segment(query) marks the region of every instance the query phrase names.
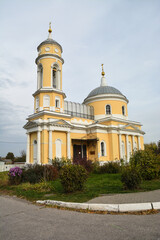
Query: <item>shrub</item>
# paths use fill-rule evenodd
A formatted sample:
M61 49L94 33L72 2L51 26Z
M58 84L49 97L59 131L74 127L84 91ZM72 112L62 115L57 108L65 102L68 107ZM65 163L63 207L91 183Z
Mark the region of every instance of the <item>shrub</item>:
M135 167L136 168L140 171L141 175L144 180L150 180L158 177L158 173L159 169L158 164L158 157L154 154L152 150L146 149L148 150L140 150L134 153L132 157L131 155L130 163L131 167Z
M93 171L94 167L94 162L90 160L88 160L85 158L80 158L82 159L76 158L78 159L74 159L74 164L83 166L86 170L86 171L90 173L91 172Z
M60 179L63 186L65 192L73 192L77 190L82 190L84 186L84 184L87 179L87 173L85 169L81 166L79 165L75 165L69 164L71 165L67 165L63 166L60 172Z
M18 167L15 167L10 169L8 174L9 178L9 180L10 184L14 184L17 185L21 183L22 173L22 169Z
M97 170L97 173L103 173L101 174L106 173L113 174L121 172L121 167L120 162L110 162L103 164L104 165L98 167L96 170Z
M26 170L25 168L22 175L22 181L24 182L37 183L41 181L42 181L44 173L44 166L35 164L36 165L28 165Z
M51 181L57 179L59 174L57 168L51 165L45 165L44 168L43 176L45 181Z
M136 168L131 168L130 166L126 166L124 167L123 168L121 178L121 180L124 186L124 188L129 189L137 189L139 186L141 182L141 176L139 172Z
M24 183L19 186L21 190L27 191L30 190L41 192L46 192L55 191L55 189L51 182L42 181L42 182L34 184L31 184L27 182L28 183Z
M56 158L52 159L52 165L56 168L57 168L58 171L60 171L63 166L66 165L71 164L71 160L67 158L58 158L54 157Z

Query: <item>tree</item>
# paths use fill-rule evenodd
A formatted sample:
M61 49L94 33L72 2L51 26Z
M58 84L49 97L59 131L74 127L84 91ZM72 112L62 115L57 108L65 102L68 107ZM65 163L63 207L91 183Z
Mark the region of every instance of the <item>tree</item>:
M6 156L6 159L11 159L13 162L14 158L15 158L13 153L12 152L8 152Z

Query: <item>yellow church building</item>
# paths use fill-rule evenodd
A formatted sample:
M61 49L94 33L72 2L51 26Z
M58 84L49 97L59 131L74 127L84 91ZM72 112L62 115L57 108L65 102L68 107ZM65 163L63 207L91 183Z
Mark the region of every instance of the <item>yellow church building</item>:
M62 66L64 62L62 55L63 51L61 45L51 38L51 25L48 30L49 34L48 39L42 42L38 47L38 56L35 61L37 65L37 90L33 93L34 101L34 114L29 115L27 119L28 121L24 127L27 132L27 142L26 163L46 164L51 162L55 157L60 158L64 157L74 160L84 158L102 163L110 161L123 159L129 161L130 156L136 149L144 149L143 137L144 133L141 129L142 124L134 121L128 120L128 112L127 105L129 101L120 91L113 87L107 85L102 64L102 75L99 87L92 90L84 100L82 104L69 101L65 101L66 96L62 87Z

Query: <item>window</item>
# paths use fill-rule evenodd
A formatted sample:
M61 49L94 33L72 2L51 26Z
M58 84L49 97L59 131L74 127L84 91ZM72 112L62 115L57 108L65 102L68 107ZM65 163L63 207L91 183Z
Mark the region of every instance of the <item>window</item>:
M110 105L106 105L106 114L111 114L111 106Z
M34 140L33 143L33 158L35 164L37 160L37 140Z
M50 107L50 97L47 95L46 94L43 98L43 106L46 107Z
M101 156L106 156L106 146L105 141L102 141L100 145Z
M38 84L37 82L38 86L38 90L39 89L43 87L43 68L42 64L39 64L38 66L38 70L37 74L38 80L37 78L38 82Z
M53 76L53 88L57 88L57 69L54 67L52 72Z
M56 142L56 158L61 158L61 145L62 143L60 139L57 139Z
M55 106L56 108L60 108L60 101L59 97L56 97L55 100Z
M122 115L125 115L125 106L122 106Z
M37 97L36 100L36 109L40 108L39 107L39 97Z

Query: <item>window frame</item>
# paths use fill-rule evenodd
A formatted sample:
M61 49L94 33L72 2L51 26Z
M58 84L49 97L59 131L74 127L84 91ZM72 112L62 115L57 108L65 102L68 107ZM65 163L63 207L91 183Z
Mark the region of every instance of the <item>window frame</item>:
M111 115L112 113L111 109L111 105L109 104L108 103L105 107L105 111L106 115ZM107 107L109 107L109 111L108 113Z

